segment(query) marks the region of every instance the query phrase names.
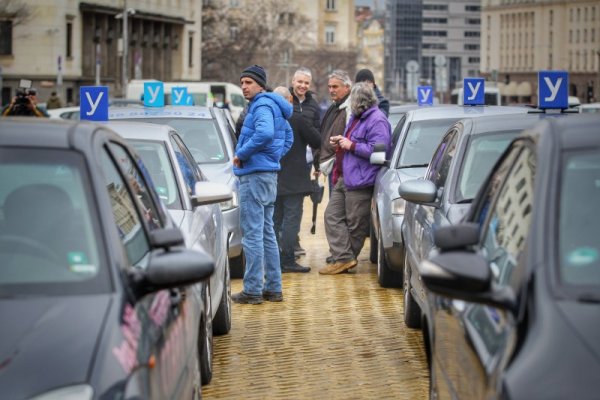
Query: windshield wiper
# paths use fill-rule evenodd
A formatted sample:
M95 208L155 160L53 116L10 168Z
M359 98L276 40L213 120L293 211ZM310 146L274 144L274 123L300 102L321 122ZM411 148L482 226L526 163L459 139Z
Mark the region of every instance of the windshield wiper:
M412 164L408 165L403 165L398 168L411 168L424 167L428 167L428 164Z
M596 294L592 293L583 293L577 297L578 302L589 303L600 303L600 296Z

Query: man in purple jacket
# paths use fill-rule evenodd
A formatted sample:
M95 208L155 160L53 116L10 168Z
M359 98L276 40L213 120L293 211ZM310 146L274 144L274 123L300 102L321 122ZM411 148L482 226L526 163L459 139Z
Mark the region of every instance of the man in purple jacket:
M351 117L343 135L331 136L330 143L336 150L336 159L333 175L333 190L325 212L325 230L331 253L330 263L318 273L331 275L342 273L357 265L357 258L369 233L370 205L376 176L380 167L370 164L370 156L376 144L383 144L389 153L391 146L391 127L384 113L379 109L376 94L368 83L356 83L351 92Z

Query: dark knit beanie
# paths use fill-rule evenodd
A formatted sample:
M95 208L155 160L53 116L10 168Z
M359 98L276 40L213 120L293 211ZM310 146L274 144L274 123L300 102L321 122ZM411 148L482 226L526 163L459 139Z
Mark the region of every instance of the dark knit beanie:
M355 79L355 83L369 81L375 84L375 79L373 73L368 69L361 69L357 74Z
M244 77L248 77L252 79L263 88L266 88L267 83L267 79L265 70L261 66L257 65L252 66L248 67L241 73L240 79Z

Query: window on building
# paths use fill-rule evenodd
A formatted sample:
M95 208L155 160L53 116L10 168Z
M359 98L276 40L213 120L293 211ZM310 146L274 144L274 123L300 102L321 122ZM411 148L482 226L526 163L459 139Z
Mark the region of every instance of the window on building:
M335 42L335 27L333 26L327 26L325 29L325 43L328 44L334 44Z
M423 31L422 34L423 36L434 37L447 37L447 31Z
M550 10L549 13L549 25L552 26L553 24L554 15L553 10Z
M480 57L469 57L468 60L469 63L475 64L480 62Z
M464 37L480 37L480 32L478 31L465 31L464 33Z
M448 23L448 19L446 18L423 18L423 23L431 23L446 24Z
M330 11L335 10L336 10L336 1L334 0L327 0L326 3L326 10Z
M188 39L188 67L191 68L193 67L193 36L191 33Z
M230 33L230 39L233 41L237 41L238 39L239 28L235 25L231 25L229 29Z
M0 55L12 55L12 20L6 20L4 21L0 21Z
M72 51L73 27L73 23L69 21L69 22L66 23L66 47L65 52L67 59L72 58L73 56Z
M448 9L448 5L442 4L424 4L423 6L423 10L438 11L447 11Z
M464 50L468 50L473 51L480 50L480 45L478 44L464 44ZM488 37L488 43L489 41L489 35Z
M593 28L592 27L590 36L590 40L593 44L595 41L595 29Z
M481 22L480 18L468 18L464 20L467 25L480 25L481 23Z
M472 12L480 12L481 10L481 6L479 5L466 5L465 7L465 11Z
M429 49L442 50L446 50L447 48L447 47L446 43L423 43L422 46L423 49Z
M230 0L230 7L231 7L235 8L240 6L239 0Z

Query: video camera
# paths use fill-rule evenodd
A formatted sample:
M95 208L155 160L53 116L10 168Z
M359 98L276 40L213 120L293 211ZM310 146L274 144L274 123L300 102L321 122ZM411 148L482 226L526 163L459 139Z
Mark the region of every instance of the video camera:
M34 114L30 107L31 101L30 96L38 94L34 88L31 88L31 80L21 79L20 82L19 87L16 92L16 98L11 111L11 115L34 115Z

